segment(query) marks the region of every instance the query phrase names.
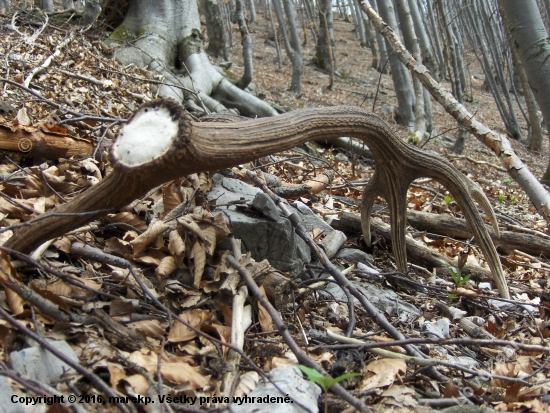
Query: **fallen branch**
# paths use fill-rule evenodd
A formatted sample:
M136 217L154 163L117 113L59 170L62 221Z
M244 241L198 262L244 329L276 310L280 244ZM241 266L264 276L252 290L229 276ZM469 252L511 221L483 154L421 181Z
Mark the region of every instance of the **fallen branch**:
M47 69L51 64L55 57L59 56L61 54L61 50L65 47L74 39L75 35L75 31L72 31L68 37L62 42L57 46L53 54L48 57L41 65L32 70L30 74L26 78L23 83L24 87L29 87L30 83L35 76L39 73Z
M412 261L424 267L442 269L445 273L449 267L457 267L457 261L453 260L429 247L417 241L410 237L405 237L407 254ZM361 219L359 215L355 213L344 212L341 217L332 221L331 226L336 229L346 232L359 232L359 226ZM462 269L463 274L471 274L475 280L488 280L492 277L489 271L479 266L466 263ZM393 243L392 233L389 225L377 218L371 219L372 231Z
M92 141L88 139L72 137L49 133L45 133L38 129L31 131L19 128L11 129L5 126L0 125L0 150L12 151L25 153L37 159L42 159L57 160L60 158L69 158L74 156L89 157L93 153L94 147Z

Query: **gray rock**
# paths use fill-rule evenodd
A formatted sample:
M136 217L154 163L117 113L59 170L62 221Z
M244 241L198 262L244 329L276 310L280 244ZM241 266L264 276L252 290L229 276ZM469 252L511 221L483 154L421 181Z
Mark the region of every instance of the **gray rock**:
M248 212L240 206L231 206L216 210L221 212L226 216L234 236L242 240L243 252L250 251L254 259L258 261L268 259L273 266L281 271L289 271L291 275L299 275L303 270L305 265L311 261L311 253L309 248L303 240L296 235L290 221L282 215L279 209L271 199L261 191L241 181L216 174L212 177L214 185L207 195L209 201L216 201L216 204L224 204L245 199L252 208ZM321 229L325 236L336 231L318 217L304 204L296 201L295 208L287 203L287 207L297 214L307 231L317 228ZM222 247L229 248L222 243Z
M290 367L282 367L274 369L269 372L269 376L273 381L279 387L280 391L270 382L261 380L253 391L246 396L249 399L242 399L242 403L232 403L224 413L247 413L251 412L258 413L305 413L307 411L298 406L297 402L308 409L307 412L316 413L319 411L317 401L321 393L321 388L313 383L304 379L300 370L296 366ZM252 402L252 396L256 401L258 397L263 398L267 397L269 398L290 396L293 401L278 403L267 402Z
M361 263L367 262L374 263L374 259L372 255L365 252L361 250L353 248L343 248L338 251L335 257L336 258L342 259L346 260L350 262Z
M73 374L76 372L71 367L46 350L39 346L34 347L30 347L20 351L10 353L9 358L8 365L12 370L29 378L54 386L60 381L64 374ZM50 344L72 360L78 363L79 361L77 356L67 342L63 341L52 341Z
M410 316L417 316L421 313L417 308L410 304L401 300L397 294L393 290L380 288L373 284L354 279L356 280L350 280L369 300L373 305L385 314L392 314L397 310L402 317L407 314ZM329 283L326 289L327 293L331 293L329 297L347 302L347 297L340 287L334 283ZM357 301L354 297L354 301L357 302Z
M15 403L12 402L12 397L14 393L11 387L7 382L8 378L0 376L0 413L25 413L24 405Z

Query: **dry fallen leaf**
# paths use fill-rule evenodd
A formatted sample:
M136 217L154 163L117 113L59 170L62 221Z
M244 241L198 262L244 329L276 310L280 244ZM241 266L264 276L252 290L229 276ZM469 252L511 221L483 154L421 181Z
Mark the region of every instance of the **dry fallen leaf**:
M396 359L385 358L373 361L367 365L365 374L358 386L358 390L362 392L370 389L389 386L398 378L399 374L402 374L406 372L406 362L402 359Z
M197 333L187 327L178 321L175 320L170 330L167 341L173 343L187 341L196 337ZM199 309L195 309L181 314L180 318L197 329L199 330L203 323L211 317L211 312Z

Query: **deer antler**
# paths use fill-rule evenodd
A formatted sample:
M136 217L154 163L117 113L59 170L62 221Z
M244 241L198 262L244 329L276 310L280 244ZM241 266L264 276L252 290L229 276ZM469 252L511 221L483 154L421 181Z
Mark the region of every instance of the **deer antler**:
M102 181L68 203L59 207L30 226L19 229L4 246L22 251L29 251L48 239L59 236L100 215L101 211L94 215L91 211L108 208L119 209L161 183L192 173L229 167L288 149L308 141L346 136L360 139L368 145L377 162L375 174L364 192L362 206L362 226L366 241L370 244L370 213L374 198L378 195L384 196L390 205L394 254L399 271L406 271L405 226L407 186L415 179L424 176L436 179L448 188L461 208L490 267L500 295L508 299L509 294L505 278L494 246L472 199L472 195L481 200L481 205L490 214L497 232L496 222L489 203L477 186L447 161L435 157L400 140L380 118L360 108L347 106L298 110L275 117L250 120L236 123L208 122L192 122L179 104L168 100L159 100L142 105L121 130L111 152L111 160L114 171ZM61 217L59 213L72 213Z

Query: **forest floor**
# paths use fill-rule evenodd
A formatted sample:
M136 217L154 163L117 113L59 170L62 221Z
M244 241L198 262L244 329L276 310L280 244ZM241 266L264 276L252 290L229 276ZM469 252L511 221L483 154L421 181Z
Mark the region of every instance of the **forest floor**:
M151 228L143 216L150 216L156 202L175 205L186 199L197 208L196 189L210 186L206 175L171 182L119 213L106 217L95 230L88 227L57 240L31 259L1 252L0 273L4 286L14 278L31 287L34 294L52 301L58 309L48 316L36 300L31 307L20 296L5 288L0 295L0 307L11 312L0 320L0 343L4 362L10 353L26 348L30 329L46 339L67 341L89 373L59 382L55 390L27 378L16 376L2 361L0 369L17 395L70 393L99 394L94 378L102 377L119 395L147 394L161 376L170 395L218 395L223 366L216 365L217 347L179 322L170 328L165 313L148 300L124 268L75 255L70 247L79 241L94 245L107 256L122 256L134 264L160 302L195 327L226 342L230 340L227 317L231 310L216 303L220 296L212 284L186 285L170 271L192 265L161 237L150 234ZM476 281L441 273L444 294L419 293L397 286L398 297L422 311L418 318L404 321L389 308L385 315L408 338L426 338L426 328L447 316L448 334L441 339L465 337L468 342L443 345L425 343L423 348L433 358L451 363L438 368L453 381L441 385L426 376L422 368L366 353L348 365L345 373L360 372L362 376L342 382L349 391L379 411L429 411L430 400L445 399L437 408L470 402L503 411L548 412L548 351L526 345L548 346L549 282L550 262L543 253L534 254L527 248L498 248L512 294L509 307L498 306L496 291L482 291ZM103 179L110 166L105 153L97 163L89 160L96 141L113 139L119 126L95 120L71 121L69 116L15 86L2 82L0 96L0 143L4 156L1 162L0 240L3 244L14 232L7 227L26 222L71 199L87 187ZM290 94L291 65L283 50L283 68L278 70L276 49L268 43L269 25L260 9L258 24L251 24L256 92L285 110L348 104L374 110L405 141L409 132L394 121L395 94L390 75L381 75L371 67L371 51L360 47L352 25L335 16L334 25L338 73L332 91L326 90L330 77L310 64L315 51L311 32L306 32L302 96ZM47 69L34 76L30 86L47 99L77 112L112 118L128 118L140 104L155 97L157 77L140 68L119 66L102 43L106 33L92 30L69 41ZM518 185L511 179L490 150L470 135L462 156L455 156L448 148L457 134L456 121L433 101L433 138L423 147L447 159L482 187L498 215L501 229L534 236L550 252L550 229ZM0 76L21 83L56 50L73 28L63 15L55 16L42 34L30 39L40 20L36 15L21 13L18 22L20 33L7 29L10 17L0 19ZM373 175L373 163L350 152L316 145L319 156L326 158L337 175L330 188L310 198L299 198L317 211L360 212L341 199L360 200L361 190L345 185L348 181L365 182ZM329 372L341 355L317 341L304 342L299 321L315 329L322 326L345 335L347 306L333 306L309 292L298 299L295 314L285 313L285 322L292 326L293 337ZM295 362L295 357L264 315L246 333L244 352L265 371ZM447 190L433 181L423 180L409 189L409 209L461 219L460 210ZM483 124L501 133L506 133L491 95L482 89L484 75L477 62L468 53L468 91L474 100L466 105ZM487 266L475 243L408 227L408 236L452 260L468 251L468 260L482 268ZM20 147L27 133L34 136L41 129L52 139L73 139L89 155L47 159L35 148ZM268 167L288 185L306 181L310 166L306 159ZM543 154L530 153L521 142L511 141L516 153L537 177L541 177L548 163L548 144L545 139ZM373 343L393 340L361 311L352 337L366 337ZM389 246L381 242L370 252L382 273L395 271ZM238 31L234 28L231 72L242 75L242 56ZM408 275L426 285L435 284L436 274L415 265ZM477 337L452 315L455 308L480 323ZM449 354L469 357L477 362L470 370L453 368ZM68 314L96 317L100 324L60 321ZM200 243L193 236L185 237L183 250L196 254ZM361 237L350 232L346 246L366 249ZM489 337L508 341L496 348L476 339ZM101 402L88 398L84 410L102 409ZM343 411L346 404L333 397L330 411ZM15 330L12 320L21 320L27 330ZM354 270L354 263L340 261L341 269ZM218 274L221 264L207 263ZM466 292L457 290L464 280ZM389 222L382 209L379 217ZM392 288L387 281L380 283L385 288ZM150 236L145 242L139 233ZM247 385L242 379L238 390Z

